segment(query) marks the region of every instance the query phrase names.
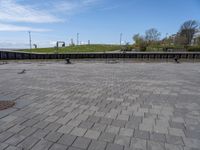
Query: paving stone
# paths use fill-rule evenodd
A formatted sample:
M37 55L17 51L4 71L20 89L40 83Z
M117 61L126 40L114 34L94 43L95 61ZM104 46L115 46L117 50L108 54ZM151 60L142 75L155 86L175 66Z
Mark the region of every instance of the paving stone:
M64 134L60 139L58 142L60 144L67 145L68 146L72 145L75 140L77 137L72 135L66 134Z
M36 128L43 129L50 123L45 121L40 121L32 127Z
M182 129L173 128L169 128L169 134L177 136L185 137L185 135Z
M64 145L59 144L55 144L48 150L67 150L68 147Z
M147 141L142 139L137 138L133 138L131 141L131 146L130 144L131 149L137 149L142 150L146 150L147 145Z
M19 135L17 134L13 136L6 140L5 143L9 144L10 145L16 146L25 139L25 136Z
M68 150L82 150L82 149L75 147L69 147Z
M73 126L65 125L63 126L59 129L58 130L57 132L63 133L67 134L71 132L74 127Z
M165 150L165 147L164 143L161 143L152 141L148 141L148 146L147 144L148 148L146 149L151 150Z
M141 123L138 122L130 121L126 123L125 128L135 129L139 129L139 124Z
M84 136L84 134L85 134L87 130L82 128L74 128L70 134L72 135L79 136Z
M115 137L115 134L102 132L102 133L99 138L99 140L107 142L113 142Z
M6 150L22 150L20 148L12 146L10 146L5 149Z
M120 120L113 120L112 125L113 126L120 127L124 128L122 127L125 127L126 121Z
M83 137L78 137L75 141L72 146L75 147L83 149L87 149L88 148L90 143L91 143L91 140L88 139Z
M183 138L185 145L187 145L187 147L194 148L195 150L195 148L199 149L200 147L200 140L191 138Z
M96 122L92 128L92 130L95 130L100 132L103 131L101 132L105 131L105 130L107 126L107 125L97 123Z
M92 141L88 149L89 150L105 150L107 143L106 142L93 140Z
M36 145L35 144L31 150L49 150L49 149L52 145L53 143L43 139L41 139Z
M166 139L168 144L180 145L184 145L182 137L170 135L166 135Z
M185 150L182 146L178 145L174 145L165 143L165 149L168 150Z
M93 122L85 121L81 122L81 124L79 126L80 128L91 129L94 124Z
M118 120L128 121L129 120L129 116L127 115L118 115L117 117L117 121Z
M107 150L123 150L123 146L122 145L114 144L109 143L106 149Z
M31 135L36 132L37 129L36 128L28 127L26 128L24 128L21 132L20 130L19 134L25 136L26 137Z
M134 133L134 137L144 139L149 140L150 136L149 132L145 131L135 130Z
M0 143L0 150L3 150L9 146L8 144L4 143Z
M36 138L41 139L45 137L50 131L46 130L38 129L35 133L34 132L32 136Z
M114 143L117 144L129 147L130 143L130 137L122 136L116 136Z
M26 126L16 125L14 126L7 131L14 133L17 133L24 129L25 127Z
M150 140L158 142L166 142L166 139L165 134L155 133L150 133Z
M113 119L107 118L102 117L100 121L101 125L102 124L110 125L112 123Z
M61 138L62 134L57 132L51 132L44 138L47 140L51 142L56 142Z
M9 132L4 132L0 133L0 142L2 143L12 136L13 136L13 133Z
M100 119L100 117L94 116L88 116L90 117L86 120L90 122L97 123Z
M28 137L22 142L18 145L19 148L26 149L30 149L40 140L36 138L29 136L31 137Z
M43 129L51 131L56 131L63 125L56 123L51 123Z
M119 127L111 126L107 126L106 131L106 132L116 134L118 134L120 128Z
M100 132L93 130L87 130L87 131L84 136L91 139L98 139L99 135L100 137Z
M125 136L132 137L133 135L134 130L133 129L121 128L120 129L119 135Z

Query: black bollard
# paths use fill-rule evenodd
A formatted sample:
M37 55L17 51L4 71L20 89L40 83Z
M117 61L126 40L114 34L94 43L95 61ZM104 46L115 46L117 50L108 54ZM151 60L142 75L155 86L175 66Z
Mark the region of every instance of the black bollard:
M65 59L66 63L67 64L71 64L71 62L69 58L67 58Z
M176 55L174 59L176 63L181 63L179 61L179 57L177 56Z

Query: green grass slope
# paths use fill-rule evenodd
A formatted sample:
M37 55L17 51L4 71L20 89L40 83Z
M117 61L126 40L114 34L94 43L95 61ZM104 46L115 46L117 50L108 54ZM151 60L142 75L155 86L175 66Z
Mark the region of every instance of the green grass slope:
M22 50L20 51L25 52L42 53L66 53L83 52L104 52L120 50L122 48L118 45L81 45L77 46L75 46L61 47L57 48L59 49L53 48L41 48L29 50Z

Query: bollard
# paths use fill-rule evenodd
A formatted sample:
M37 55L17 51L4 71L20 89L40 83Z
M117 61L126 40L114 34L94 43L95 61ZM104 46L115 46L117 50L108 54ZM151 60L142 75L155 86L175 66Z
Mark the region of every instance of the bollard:
M66 63L67 64L71 64L71 62L69 58L67 58L65 59Z

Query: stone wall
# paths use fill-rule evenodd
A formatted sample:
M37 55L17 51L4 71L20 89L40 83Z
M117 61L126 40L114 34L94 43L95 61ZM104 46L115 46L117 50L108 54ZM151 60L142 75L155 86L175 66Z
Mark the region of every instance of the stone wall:
M67 58L74 59L95 58L126 58L145 59L174 59L175 57L183 59L200 59L200 52L139 52L115 53L77 53L59 54L44 54L28 53L5 51L0 51L0 60L11 60L30 59L63 59Z

